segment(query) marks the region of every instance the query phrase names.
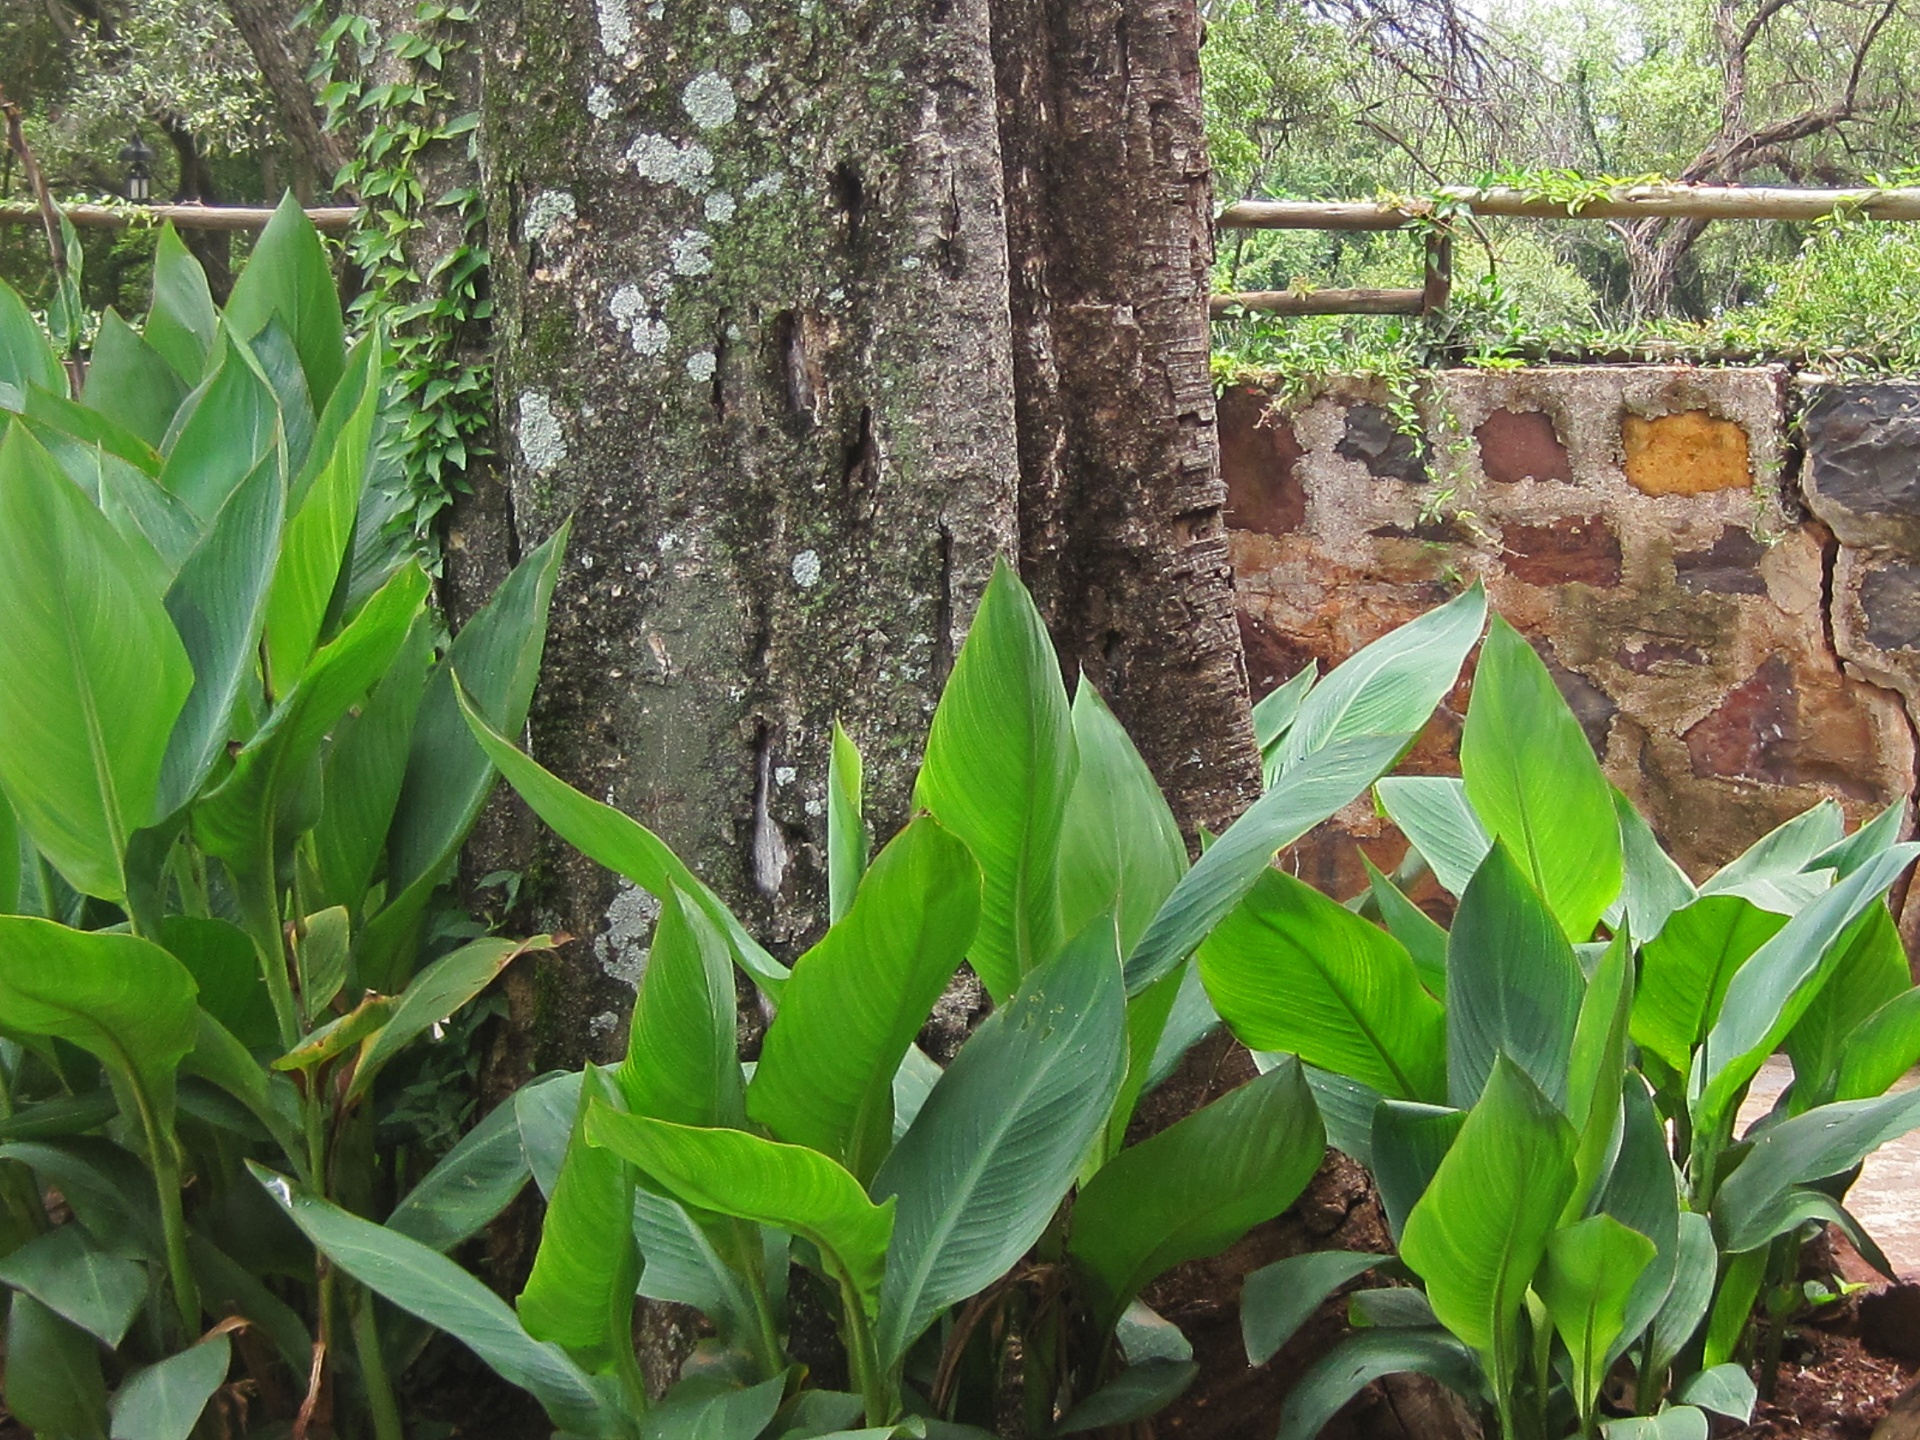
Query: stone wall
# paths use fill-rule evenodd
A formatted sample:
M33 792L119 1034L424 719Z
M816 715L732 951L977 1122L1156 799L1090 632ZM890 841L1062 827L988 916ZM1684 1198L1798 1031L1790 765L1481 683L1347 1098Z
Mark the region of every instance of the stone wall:
M1823 796L1839 799L1853 824L1914 787L1920 691L1920 385L1821 382L1775 369L1584 367L1434 373L1419 405L1424 448L1405 435L1379 386L1345 382L1285 409L1247 388L1223 395L1219 415L1240 615L1256 698L1312 661L1325 667L1481 577L1496 608L1535 642L1618 784L1642 806L1678 860L1699 877ZM1385 866L1398 860L1404 842L1362 801L1290 857L1303 875L1343 896L1364 885L1353 840ZM1448 771L1471 677L1457 689L1410 757L1410 770ZM1919 902L1902 917L1911 943L1920 924Z

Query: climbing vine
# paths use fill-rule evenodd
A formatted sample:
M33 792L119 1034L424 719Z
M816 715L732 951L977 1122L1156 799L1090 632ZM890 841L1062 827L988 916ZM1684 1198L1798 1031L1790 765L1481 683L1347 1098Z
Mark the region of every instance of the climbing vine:
M491 374L484 334L491 316L482 200L477 183L460 184L429 197L427 160L436 147L457 147L474 163L478 112L463 111L447 73L468 44L475 16L468 6L428 0L416 6L411 29L384 35L371 17L345 12L319 29L311 74L330 132L357 134L357 148L335 183L360 197L362 216L345 241L347 257L360 274L362 289L349 310L359 328L383 332L393 358L389 441L402 481L398 499L417 536L425 536L436 514L466 487L464 475L472 461L490 454ZM320 21L322 0L313 0L300 18L310 26Z

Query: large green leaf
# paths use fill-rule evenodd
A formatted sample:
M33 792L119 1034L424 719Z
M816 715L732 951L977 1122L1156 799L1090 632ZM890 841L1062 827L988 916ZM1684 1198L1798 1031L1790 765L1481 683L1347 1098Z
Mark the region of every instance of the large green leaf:
M564 552L569 526L564 526L523 559L484 607L463 627L430 677L416 717L405 777L387 843L387 908L370 922L360 953L370 982L391 990L403 984L416 947L428 897L448 871L494 784L495 768L468 728L455 693L455 675L478 714L502 734L518 734L524 727L543 652L550 598Z
M324 245L298 201L289 193L283 199L269 224L255 242L248 263L235 284L225 310L226 322L244 339L251 339L276 315L293 338L315 406L325 405L345 366L344 328L340 303Z
M1696 1373L1677 1389L1675 1399L1728 1417L1743 1425L1749 1421L1758 1396L1755 1382L1742 1365L1722 1364Z
M1098 915L1115 912L1122 955L1129 953L1188 867L1187 852L1176 821L1148 767L1089 679L1082 675L1073 701L1072 720L1081 765L1066 803L1059 863L1063 933L1073 936Z
M303 1027L312 1028L330 1008L347 981L350 964L350 915L344 906L332 906L305 917L295 938L295 979Z
M1518 1320L1526 1295L1574 1182L1575 1137L1571 1127L1523 1069L1503 1055L1496 1060L1484 1090L1426 1192L1410 1214L1401 1245L1402 1258L1423 1279L1432 1307L1448 1330L1483 1356L1497 1395L1510 1395L1521 1358Z
M583 1139L589 1106L614 1104L618 1094L596 1068L587 1068L570 1141L543 1220L540 1242L529 1278L516 1303L522 1323L535 1339L557 1343L588 1371L603 1374L630 1365L632 1354L632 1308L640 1262L633 1235L634 1174L619 1154Z
M265 456L233 490L168 589L164 603L192 666L195 681L170 737L163 765L157 814L172 815L194 797L228 739L237 702L255 674L269 591L279 551L285 496L285 478L277 449Z
M531 1172L521 1140L514 1103L499 1103L452 1148L393 1209L386 1222L390 1229L443 1253L480 1231L503 1211L525 1186Z
M284 829L304 829L312 817L291 825L289 811L296 800L316 801L320 746L327 733L382 675L404 643L426 599L428 580L418 565L410 565L394 577L334 640L320 650L299 682L235 756L231 771L193 809L195 835L206 848L243 874L263 873L273 857L276 838Z
M279 412L289 475L298 477L307 466L316 425L314 413L297 353L286 330L276 319L239 349L253 362L274 396ZM305 495L305 486L294 491L289 510L298 509L298 498ZM341 387L337 387L335 399L341 399Z
M145 1267L137 1261L114 1255L89 1240L78 1225L63 1225L31 1239L0 1260L0 1283L27 1293L70 1322L89 1332L110 1348L117 1347L148 1294L148 1279Z
M82 403L154 446L160 445L188 388L161 355L110 308L102 314L80 399Z
M1054 648L1031 598L1005 560L998 561L936 709L914 799L967 844L984 876L981 920L969 959L993 999L1003 1003L1029 971L1052 955L1064 938L1059 879L1060 848L1065 810L1079 764L1070 710Z
M1797 1113L1834 1097L1840 1072L1859 1027L1884 1005L1913 989L1907 955L1891 913L1884 906L1873 906L1844 936L1828 977L1784 1042L1794 1068L1793 1107Z
M1836 942L1869 905L1873 905L1920 851L1920 845L1908 843L1884 851L1804 907L1733 976L1700 1058L1702 1089L1695 1107L1696 1130L1721 1122L1769 1053L1779 1046L1811 1002Z
M552 950L554 942L545 935L519 941L498 937L478 938L432 962L408 983L386 1023L364 1044L346 1099L368 1093L381 1070L408 1044L467 1005L518 957L529 952Z
M1768 833L1701 885L1701 893L1741 893L1764 907L1789 913L1827 887L1828 876L1809 867L1844 839L1844 814L1837 802L1827 798Z
M1178 1263L1219 1253L1252 1228L1284 1210L1312 1178L1325 1155L1324 1129L1297 1061L1272 1070L1119 1155L1102 1169L1075 1199L1068 1253L1087 1279L1097 1325L1108 1327L1148 1283Z
M362 909L391 824L405 774L410 739L431 664L435 620L423 612L363 707L336 727L324 763L322 812L312 838L320 885L313 903L345 906L357 915Z
M382 368L369 364L360 375L361 389L327 456L319 457L318 472L303 494L289 501L292 512L286 526L266 612L266 649L271 688L276 693L287 693L302 675L317 642L323 638L323 624L345 563L366 476L371 441L384 381Z
M95 1340L27 1294L16 1291L12 1298L6 1337L5 1401L14 1418L36 1435L53 1440L107 1440L108 1410L105 1384Z
M1732 975L1788 922L1786 916L1760 909L1739 895L1705 895L1670 912L1657 938L1642 944L1639 985L1634 1004L1632 1034L1634 1042L1683 1075L1690 1069L1693 1050L1703 1041L1715 1021Z
M1651 1239L1656 1247L1656 1259L1637 1277L1625 1308L1621 1334L1612 1347L1613 1360L1648 1328L1675 1286L1680 1264L1682 1183L1670 1156L1666 1127L1654 1107L1644 1080L1630 1076L1624 1088L1624 1120L1618 1154L1596 1208Z
M1221 920L1236 907L1268 869L1275 852L1297 840L1363 793L1395 760L1411 736L1365 736L1331 743L1290 767L1265 794L1228 828L1176 885L1125 962L1128 993L1137 994L1191 954Z
M1851 835L1837 842L1807 861L1804 868L1810 871L1826 869L1834 870L1836 879L1845 878L1866 861L1899 841L1911 794L1900 797Z
M1677 1251L1672 1283L1650 1323L1644 1364L1650 1374L1661 1375L1693 1338L1707 1314L1713 1297L1719 1257L1711 1223L1705 1215L1683 1210L1679 1215Z
M18 824L3 791L0 791L0 915L18 913L20 908L22 864L23 858Z
M1887 1002L1857 1027L1846 1043L1835 1085L1834 1096L1841 1101L1868 1098L1882 1094L1920 1061L1920 987L1916 987Z
M1449 936L1447 1024L1449 1098L1459 1108L1471 1107L1501 1053L1512 1059L1556 1105L1563 1105L1585 983L1566 936L1503 842L1497 842L1464 892Z
M532 1393L560 1428L588 1436L608 1433L599 1416L600 1400L591 1380L558 1347L533 1340L510 1309L483 1284L434 1250L296 1189L288 1180L252 1165L256 1178L313 1244L345 1272L398 1307L459 1339L504 1379Z
M784 1234L744 1222L707 1215L697 1218L677 1201L636 1189L632 1224L644 1263L638 1289L645 1298L692 1306L712 1323L721 1342L743 1352L753 1345L762 1320L756 1277L766 1270L784 1273L785 1257L765 1242L786 1239ZM777 1353L765 1367L770 1373L783 1367ZM763 1278L776 1281L777 1273Z
M698 1392L685 1398L672 1398L647 1414L641 1429L642 1440L760 1440L779 1411L787 1381L782 1375L745 1389L723 1389L715 1393ZM881 1437L893 1433L888 1427L874 1432Z
M723 937L704 912L678 886L669 884L661 898L661 910L633 1007L626 1055L617 1075L626 1108L636 1114L684 1125L744 1127L745 1112L737 1047L736 1000L730 959Z
M1278 763L1282 743L1298 716L1300 709L1318 678L1317 662L1311 660L1291 677L1253 705L1252 714L1256 741L1263 758L1263 784L1270 786L1278 773Z
M115 529L137 549L149 548L156 560L156 586L164 591L202 538L203 523L149 475L101 449L87 454L90 478L82 487L91 489L96 478L101 510ZM50 452L73 474L66 457L51 447Z
M1689 877L1668 855L1646 821L1627 796L1616 788L1612 793L1621 836L1624 870L1621 902L1627 922L1642 945L1659 936L1670 914L1693 901L1697 893Z
M1371 1113L1369 1136L1370 1163L1389 1230L1396 1241L1403 1235L1409 1215L1431 1184L1440 1164L1460 1134L1467 1112L1448 1107L1381 1098Z
M15 290L0 279L0 410L20 410L32 385L64 397L67 387L66 373L42 329Z
M1408 951L1390 935L1285 872L1270 868L1260 875L1241 905L1217 925L1198 950L1200 972L1216 1010L1249 1049L1295 1053L1310 1064L1351 1077L1387 1095L1410 1100L1443 1101L1448 1081L1444 1008L1421 985Z
M1445 999L1447 931L1411 900L1363 852L1361 857L1369 878L1369 894L1387 931L1407 949L1422 984L1430 993Z
M264 1048L277 1043L273 1010L252 941L237 926L220 919L169 914L163 922L159 941L187 967L197 987L199 1005L250 1050Z
M159 477L160 485L203 522L210 522L242 479L282 444L282 425L277 402L269 385L243 350L223 334L216 353L215 368L183 405Z
M19 821L42 853L78 891L116 901L126 898L125 857L129 836L152 821L168 734L192 684L191 666L157 593L140 584L132 550L22 427L12 424L0 448L0 652L0 779Z
M675 886L691 896L713 924L725 934L737 962L765 991L777 998L787 980L788 968L767 953L705 884L698 879L662 840L632 818L579 792L518 750L462 697L461 708L472 731L502 775L540 819L583 854L618 873L659 899Z
M1055 1435L1067 1435L1125 1425L1157 1413L1189 1388L1201 1369L1195 1362L1154 1359L1130 1366L1072 1407L1053 1429ZM881 1437L891 1432L879 1431Z
M129 1121L142 1124L149 1142L166 1133L172 1115L177 1067L196 1043L198 1017L193 980L184 966L160 946L128 934L78 931L35 917L0 917L0 1022L13 1034L54 1037L75 1044L100 1060L115 1083Z
M197 385L204 374L218 329L218 317L205 274L170 222L162 227L154 253L152 301L144 328L144 339L158 351L188 385Z
M57 1189L71 1208L76 1220L96 1242L122 1253L157 1263L164 1257L157 1195L151 1174L134 1154L102 1137L85 1135L45 1141L15 1141L0 1146L0 1159L17 1161L30 1167L43 1187Z
M1629 1299L1637 1278L1654 1259L1656 1247L1650 1239L1608 1215L1597 1214L1552 1233L1536 1286L1573 1363L1572 1391L1582 1417L1590 1414L1608 1369L1610 1355L1625 1326Z
M1451 777L1393 776L1381 779L1375 788L1380 805L1429 867L1442 887L1455 896L1461 895L1486 856L1493 841L1468 800L1463 781Z
M839 1161L861 1181L869 1180L892 1144L892 1081L908 1049L968 951L980 914L980 874L967 848L930 816L910 823L876 858L845 917L796 963L766 1037L748 1095L748 1114L781 1141L809 1146Z
M1399 737L1402 742L1420 730L1454 685L1464 659L1479 636L1486 617L1486 600L1478 581L1461 595L1364 647L1322 679L1305 698L1279 747L1275 768L1283 776L1312 753L1361 737Z
M1342 1250L1313 1250L1269 1264L1249 1274L1243 1283L1240 1304L1243 1339L1249 1363L1258 1366L1272 1358L1319 1306L1341 1286L1390 1258L1382 1255Z
M864 766L858 749L836 718L832 728L827 801L829 893L829 923L837 923L853 905L858 884L869 863L872 836L863 816Z
M803 1146L778 1144L739 1130L690 1127L619 1112L603 1104L589 1107L586 1136L641 1170L643 1184L688 1206L789 1231L814 1244L850 1306L857 1306L870 1318L876 1314L896 1208L890 1200L874 1205L851 1174L831 1159Z
M1792 1206L1796 1186L1848 1171L1876 1148L1920 1126L1920 1089L1887 1096L1825 1105L1770 1126L1762 1132L1718 1191L1713 1212L1725 1251L1736 1252L1752 1249L1778 1232L1779 1222Z
M115 1393L110 1406L112 1440L188 1440L213 1394L226 1379L231 1357L230 1343L226 1335L218 1335L131 1374Z
M1689 1405L1665 1409L1653 1416L1631 1417L1608 1421L1600 1428L1605 1440L1707 1440L1712 1430L1706 1413Z
M1426 1375L1473 1401L1482 1389L1481 1371L1472 1352L1441 1329L1384 1328L1353 1334L1313 1366L1292 1386L1282 1410L1277 1440L1312 1440L1351 1398L1374 1381L1393 1374L1417 1373Z
M1623 927L1604 951L1589 980L1580 1007L1570 1059L1565 1112L1579 1137L1576 1158L1577 1184L1563 1219L1572 1222L1587 1213L1588 1202L1602 1183L1620 1148L1623 1122L1623 1088L1628 1079L1629 1034L1634 982L1633 952L1629 932Z
M1587 942L1601 916L1619 895L1624 873L1619 822L1614 809L1613 792L1584 733L1537 653L1509 624L1493 618L1474 678L1473 695L1460 743L1461 776L1474 809L1496 838L1506 843L1573 942Z
M311 1364L312 1340L299 1316L267 1289L253 1273L199 1235L195 1233L189 1235L188 1254L208 1314L246 1315L292 1374Z
M899 1206L888 1263L878 1342L883 1362L897 1361L945 1308L969 1297L1000 1277L1042 1234L1109 1112L1124 1070L1125 995L1110 950L1075 944L1031 974L1010 1002L991 1015L964 1045L872 1182L872 1194L897 1197Z

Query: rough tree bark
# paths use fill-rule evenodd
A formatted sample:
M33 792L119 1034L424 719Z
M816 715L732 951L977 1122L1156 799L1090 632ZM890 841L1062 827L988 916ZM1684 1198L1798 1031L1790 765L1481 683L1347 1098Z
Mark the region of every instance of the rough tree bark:
M1224 552L1206 356L1207 186L1197 104L1197 25L1190 0L1128 0L1083 7L1023 0L782 0L699 7L680 0L491 0L484 35L482 158L491 236L505 493L490 527L482 506L455 517L456 554L514 551L574 519L529 740L544 764L655 828L780 954L793 955L823 928L826 742L837 716L867 752L871 819L883 837L903 820L926 723L995 554L1019 555L1073 666L1083 666L1129 723L1188 826L1225 824L1258 786ZM646 897L557 845L542 845L529 879L540 923L580 938L525 994L529 1049L547 1066L617 1046L655 911ZM659 1380L683 1351L687 1336L655 1312L642 1353Z
M1244 661L1233 608L1208 356L1207 292L1212 251L1210 174L1200 115L1199 18L1192 0L995 0L995 47L1012 266L1011 306L1021 469L1021 563L1069 668L1079 667L1110 701L1163 786L1185 830L1221 829L1260 792L1260 767L1248 713Z
M575 517L533 732L538 754L576 784L645 818L780 949L790 951L819 927L828 731L837 715L868 753L880 832L902 819L920 739L971 603L1013 535L1015 464L999 181L985 0L715 8L604 0L597 12L521 1L489 10L485 150L499 308L499 390L509 432L514 524L530 541ZM550 996L542 1022L556 1040L613 1042L646 941L649 905L567 859L547 890L593 981Z

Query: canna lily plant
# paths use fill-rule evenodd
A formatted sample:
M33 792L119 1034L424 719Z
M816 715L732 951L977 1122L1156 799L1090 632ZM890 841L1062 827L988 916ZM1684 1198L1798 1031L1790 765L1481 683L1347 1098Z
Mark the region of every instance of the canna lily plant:
M427 1246L328 1203L295 1177L260 1173L289 1215L341 1270L468 1344L499 1373L537 1396L561 1432L576 1435L981 1435L1017 1374L1028 1434L1069 1434L1135 1422L1179 1395L1196 1372L1186 1338L1138 1299L1173 1264L1218 1252L1292 1202L1324 1158L1324 1128L1303 1066L1290 1059L1139 1145L1124 1143L1136 1102L1215 1021L1193 972L1191 953L1261 882L1276 851L1358 796L1392 764L1451 684L1485 617L1477 589L1334 672L1300 710L1286 763L1269 792L1191 865L1170 812L1125 732L1084 678L1070 699L1038 612L1004 566L986 591L934 717L909 821L871 859L859 752L837 732L827 790L831 925L789 968L758 945L711 890L650 831L543 770L470 704L472 731L515 789L560 836L658 898L662 906L622 1060L537 1082L481 1126L519 1148L549 1204L532 1274L512 1309ZM715 1332L665 1398L649 1396L631 1341L635 1295L696 1306ZM972 965L996 1007L943 1070L914 1041L961 963ZM791 1354L795 1287L809 1287L837 1325L846 1378L809 1374ZM735 971L748 976L775 1013L756 1061L743 1067L735 1051Z
M1359 1292L1352 1301L1356 1333L1298 1384L1281 1419L1281 1436L1309 1438L1368 1380L1400 1370L1429 1374L1484 1408L1505 1440L1581 1435L1705 1437L1709 1411L1745 1419L1755 1399L1753 1318L1764 1289L1792 1282L1802 1241L1825 1224L1839 1225L1872 1262L1886 1262L1842 1205L1850 1174L1873 1148L1920 1123L1920 1094L1885 1092L1920 1056L1920 998L1883 897L1920 849L1897 841L1904 800L1848 837L1830 801L1783 825L1698 887L1670 860L1628 800L1610 785L1543 663L1518 633L1496 618L1483 646L1460 746L1461 777L1385 777L1374 786L1380 805L1413 843L1403 881L1428 868L1458 906L1445 930L1376 869L1368 891L1346 907L1272 870L1199 948L1199 974L1221 1017L1256 1052L1305 1064L1335 1144L1371 1167L1398 1255L1303 1255L1248 1278L1242 1311L1250 1359L1267 1360L1323 1298L1371 1267L1417 1282L1416 1287ZM1741 1132L1737 1116L1763 1061L1784 1048L1795 1077L1778 1106ZM1310 673L1265 703L1266 744L1282 750L1314 690ZM1609 1376L1631 1382L1606 1401Z
M0 284L0 856L0 1281L8 1291L6 1405L42 1437L179 1440L230 1382L248 1381L270 1419L329 1416L386 1440L402 1434L391 1385L420 1338L378 1325L370 1294L316 1259L258 1190L244 1162L266 1161L354 1212L383 1215L434 1245L453 1245L494 1215L465 1151L415 1186L399 1141L376 1145L392 1077L517 955L548 944L487 937L449 944L434 903L495 776L455 702L456 668L472 703L509 730L525 721L564 535L535 550L455 637L429 608L427 571L384 533L380 462L387 372L378 336L348 344L326 252L298 205L288 201L260 237L224 311L173 231L159 236L152 307L139 329L107 312L79 389L15 293Z

